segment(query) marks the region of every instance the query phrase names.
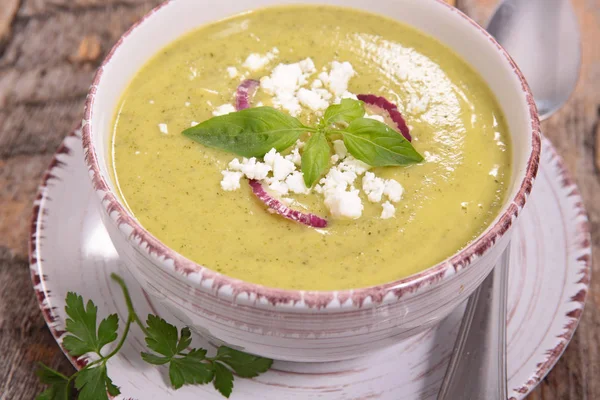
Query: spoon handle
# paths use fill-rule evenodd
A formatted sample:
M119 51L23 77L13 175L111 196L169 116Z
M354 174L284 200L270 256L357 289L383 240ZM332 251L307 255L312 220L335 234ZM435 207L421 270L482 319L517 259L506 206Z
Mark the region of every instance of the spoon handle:
M506 349L506 319L508 274L510 257L510 243L494 269L469 299L456 341L451 359L438 396L437 400L507 400Z

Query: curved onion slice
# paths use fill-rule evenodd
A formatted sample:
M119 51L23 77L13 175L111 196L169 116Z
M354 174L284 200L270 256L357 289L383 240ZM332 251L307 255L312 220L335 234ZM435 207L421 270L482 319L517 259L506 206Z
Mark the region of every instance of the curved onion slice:
M242 82L238 87L236 91L236 110L239 111L250 107L250 97L260 85L260 81L252 79L247 79Z
M407 140L411 141L412 139L405 121L398 109L396 105L388 100L386 98L370 94L360 94L356 96L360 100L369 105L380 109L386 111L391 119L396 125L398 129Z
M313 214L307 213L303 213L299 211L291 209L275 198L268 194L260 182L256 180L252 179L249 182L253 192L259 200L266 204L268 208L272 210L276 213L288 219L316 228L325 228L328 224L326 220Z

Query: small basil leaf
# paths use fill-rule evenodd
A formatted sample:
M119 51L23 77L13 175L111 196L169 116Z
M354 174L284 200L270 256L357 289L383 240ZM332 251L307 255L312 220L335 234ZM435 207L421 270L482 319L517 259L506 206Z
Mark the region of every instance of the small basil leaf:
M372 119L363 118L352 121L346 128L339 130L343 137L344 143L350 153L356 158L374 167L383 166L391 166L411 164L423 161L423 157L415 150L411 143L404 138L402 134L392 129L383 123Z
M296 142L302 132L315 130L306 127L297 119L270 107L256 107L212 118L182 132L186 136L204 145L217 148L246 157L261 157L274 147L278 151L285 150Z
M342 99L340 103L338 104L331 105L326 109L323 120L323 125L327 127L335 123L342 122L349 123L354 120L363 117L365 113L364 104L362 101L346 98L348 99Z
M307 142L304 148L301 159L301 167L306 186L310 188L323 174L329 164L330 147L324 133L320 132L314 132Z

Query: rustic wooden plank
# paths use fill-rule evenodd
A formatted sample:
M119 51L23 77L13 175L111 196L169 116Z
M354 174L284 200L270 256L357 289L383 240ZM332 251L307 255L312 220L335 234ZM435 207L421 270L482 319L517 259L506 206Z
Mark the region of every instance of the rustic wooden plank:
M47 330L30 287L29 274L26 258L27 225L36 185L52 153L64 136L81 119L83 99L97 63L126 28L160 0L22 0L15 18L7 5L18 4L17 0L0 0L0 37L4 26L12 26L4 47L0 43L0 396L1 400L32 399L42 389L33 373L37 361L43 361L66 372L72 369ZM544 133L552 140L579 184L592 221L594 252L600 254L600 157L597 152L600 147L599 123L600 95L597 90L600 74L600 46L595 45L600 39L600 0L573 0L582 28L584 66L577 92L561 112L543 124ZM600 280L592 281L592 291L578 331L562 359L528 400L600 400L600 287ZM455 4L481 23L486 22L498 0L456 0ZM600 263L594 262L594 273L600 272Z

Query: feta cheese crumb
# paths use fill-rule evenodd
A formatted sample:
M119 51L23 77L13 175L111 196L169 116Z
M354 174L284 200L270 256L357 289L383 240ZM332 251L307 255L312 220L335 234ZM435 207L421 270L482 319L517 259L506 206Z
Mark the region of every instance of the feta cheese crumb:
M241 165L241 172L249 179L263 180L267 177L268 173L272 170L271 166L261 162L257 162L255 157L249 159L243 158Z
M394 217L396 211L395 206L388 201L387 201L382 204L383 209L381 214L381 218L384 219L388 219Z
M313 111L319 111L324 110L330 105L327 101L323 99L319 93L313 90L309 90L304 88L300 88L297 93L297 97L300 103L301 104L306 107Z
M158 126L161 133L166 134L168 134L168 128L167 124L163 123L158 124Z
M273 97L273 106L287 110L292 116L296 116L301 112L301 108L299 100L296 95L298 89L307 82L307 78L313 72L308 72L315 67L311 59L308 58L297 63L287 64L280 64L274 68L269 76L262 77L260 80L262 90Z
M301 156L299 152L298 148L294 148L291 153L291 154L285 156L285 159L290 161L294 163L296 166L300 166L301 164Z
M238 71L236 67L227 67L227 69L226 70L230 78L234 79L237 75L238 77Z
M399 202L402 198L404 190L401 184L396 181L391 179L385 181L385 185L384 194L393 202Z
M347 155L343 161L339 164L339 168L343 171L351 171L355 173L360 176L361 175L371 168L371 166L357 159L350 155Z
M337 164L340 158L339 155L335 154L330 157L330 163L333 164Z
M284 182L275 180L270 184L268 188L280 196L287 195L289 190L288 185Z
M264 157L265 164L272 168L273 174L273 179L281 181L284 180L290 174L296 170L296 166L293 161L284 157L273 148L267 153Z
M214 117L215 116L219 116L228 114L236 111L235 107L233 105L229 104L223 104L215 109L213 112Z
M340 97L348 90L348 86L350 79L356 74L351 64L347 61L342 63L334 60L331 64L331 69L329 73L325 72L321 72L318 77L331 91L335 96Z
M285 182L291 192L298 194L307 194L311 191L305 184L303 175L300 171L296 171L287 176Z
M198 122L194 121L193 120L190 124L191 127L193 127L199 124Z
M375 203L381 202L382 197L386 186L386 182L381 178L377 177L374 173L366 172L363 178L362 183L362 188L366 195L369 201Z
M257 53L251 53L247 58L243 64L244 67L250 70L254 71L259 70L263 68L271 61L276 58L277 54L279 54L279 50L277 48L273 48L270 52L267 53L263 56Z
M333 217L344 217L354 219L360 218L363 210L363 206L359 195L359 191L355 189L356 190L345 191L341 187L327 192L325 196L325 203Z
M223 178L220 184L223 190L227 191L231 191L236 190L240 188L240 180L243 175L242 172L225 170L221 171Z
M183 104L187 107L188 107L192 104L190 102L186 102Z
M495 178L498 176L499 166L500 165L494 165L494 167L490 170L489 175Z

